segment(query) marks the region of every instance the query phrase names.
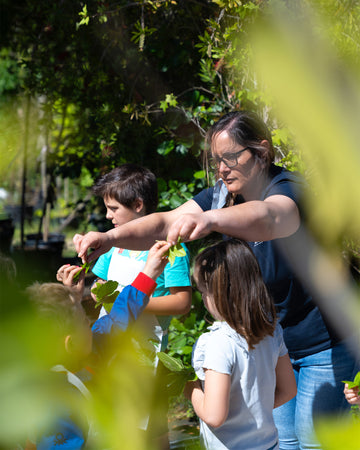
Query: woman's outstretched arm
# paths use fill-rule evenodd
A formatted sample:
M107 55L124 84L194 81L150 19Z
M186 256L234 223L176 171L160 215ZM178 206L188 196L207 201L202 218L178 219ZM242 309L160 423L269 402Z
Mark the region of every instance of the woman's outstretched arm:
M160 213L154 213L131 221L123 225L114 228L104 233L98 232L89 232L84 235L76 234L73 239L74 244L80 258L84 260L91 261L97 258L102 254L114 247L119 247L134 250L146 250L150 248L156 240L162 240L167 239L168 231L171 225L180 215L190 213L203 213L200 207L194 200L190 200L174 210ZM94 250L87 254L90 249Z

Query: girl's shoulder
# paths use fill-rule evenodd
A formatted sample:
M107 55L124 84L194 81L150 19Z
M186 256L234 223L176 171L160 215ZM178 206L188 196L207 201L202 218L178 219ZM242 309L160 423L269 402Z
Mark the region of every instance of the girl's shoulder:
M204 373L204 367L214 370L218 372L231 374L234 365L241 354L247 360L249 354L248 347L245 339L234 330L225 322L215 322L209 329L209 331L201 335L195 344L193 350L192 364L199 379L203 380L205 376Z
M224 321L217 321L208 328L208 332L203 333L198 339L194 346L194 350L200 353L204 353L208 351L214 352L218 350L221 351L230 351L235 348L241 347L244 351L248 352L248 346L246 341L244 337L239 334Z

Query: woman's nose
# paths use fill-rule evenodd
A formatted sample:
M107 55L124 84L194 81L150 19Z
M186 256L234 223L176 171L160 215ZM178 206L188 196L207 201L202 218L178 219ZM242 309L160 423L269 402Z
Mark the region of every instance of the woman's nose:
M230 170L226 164L221 159L219 166L218 171L219 169L219 172L223 173Z

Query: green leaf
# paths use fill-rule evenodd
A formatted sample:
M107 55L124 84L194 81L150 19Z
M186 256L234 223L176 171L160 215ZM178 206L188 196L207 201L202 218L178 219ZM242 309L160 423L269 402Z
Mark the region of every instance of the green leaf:
M180 372L185 369L185 368L182 362L178 359L171 356L166 353L162 352L158 352L157 355L159 359L163 364L166 368L173 372Z
M175 245L174 245L170 247L167 253L168 258L171 266L174 264L176 256L177 257L182 257L186 255L186 252L184 248L182 247L181 243L181 239L179 236L178 241Z
M178 358L173 357L166 353L162 352L158 352L157 355L159 359L166 368L170 371L166 377L166 384L169 397L180 395L183 391L184 388L187 381L197 379L193 367L188 367L190 368L185 367L181 360Z
M177 397L183 392L186 382L192 380L195 378L194 372L188 369L180 372L170 372L167 377L166 382L167 389L169 397Z
M109 280L104 283L97 282L94 288L90 291L95 295L96 299L96 303L95 307L99 307L99 306L103 305L107 312L109 312L118 295L119 295L119 291L117 289L118 285L117 281Z
M360 370L355 376L353 381L346 381L348 380L341 381L345 384L348 384L348 387L351 389L355 387L359 387L360 390Z
M360 371L355 375L354 382L354 384L355 382L357 387L358 385L360 389Z
M78 271L73 278L73 281L76 282L77 282L79 278L82 271L85 271L85 275L87 273L90 268L91 263L87 262L82 265L81 270Z

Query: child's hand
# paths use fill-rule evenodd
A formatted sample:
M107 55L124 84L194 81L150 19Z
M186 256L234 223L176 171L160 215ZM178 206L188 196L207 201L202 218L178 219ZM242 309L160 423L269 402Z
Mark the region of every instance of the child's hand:
M63 283L66 286L70 287L74 290L79 301L81 301L83 295L85 283L85 273L83 270L78 279L77 282L74 282L74 278L77 273L82 270L81 266L67 264L60 267L57 272L56 277L58 281Z
M163 241L158 241L150 248L146 264L142 272L151 278L155 280L161 274L165 267L168 261L167 255L166 257L165 254L169 249L171 245L169 242Z
M346 385L345 383L344 391L345 397L349 404L354 405L360 405L360 398L358 394L359 392L359 387L349 388L347 383Z

